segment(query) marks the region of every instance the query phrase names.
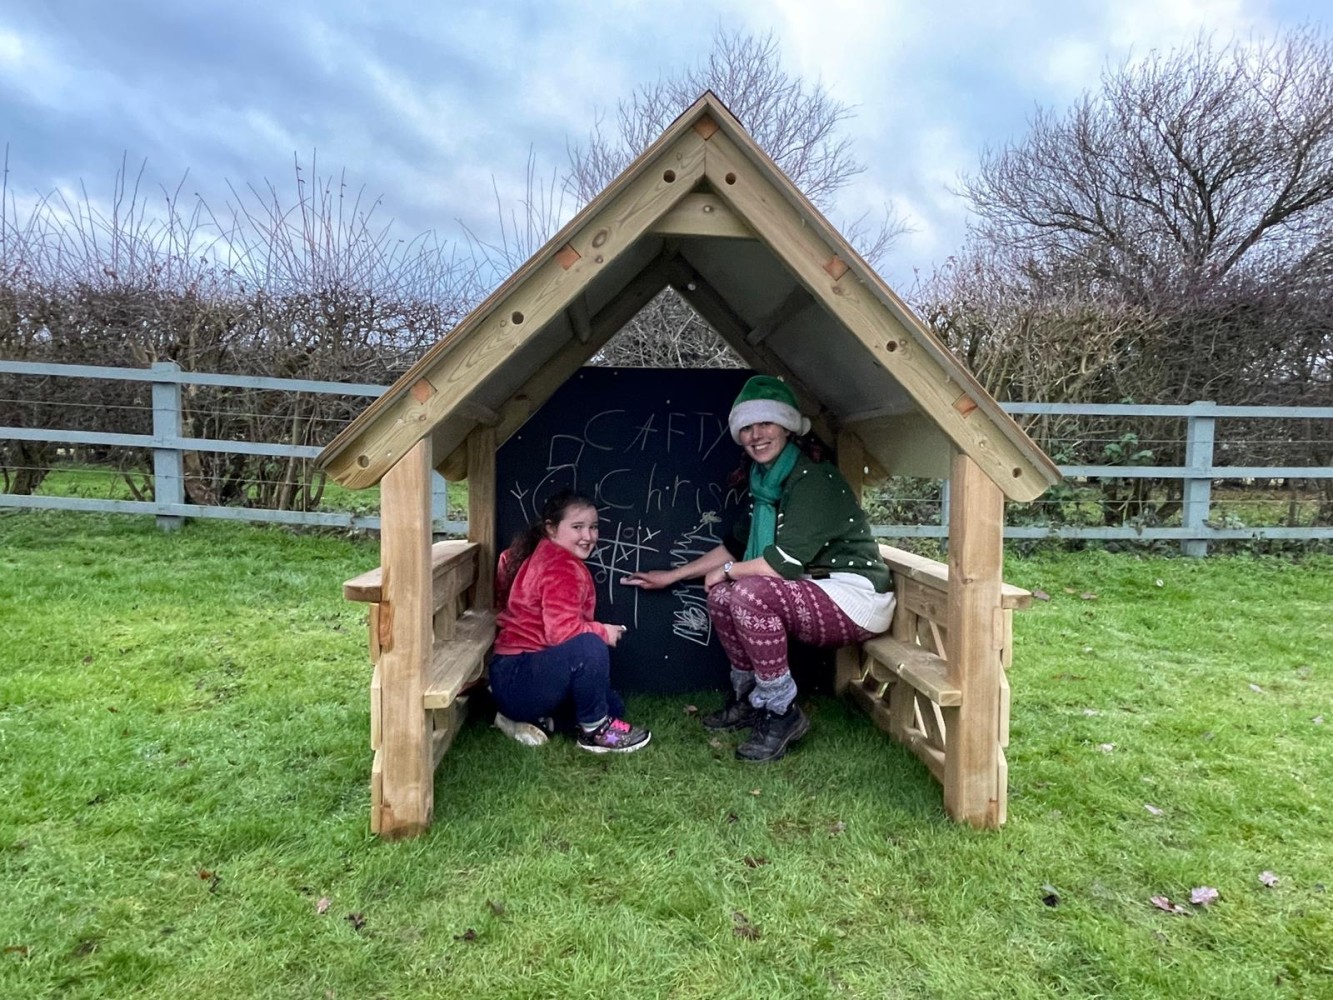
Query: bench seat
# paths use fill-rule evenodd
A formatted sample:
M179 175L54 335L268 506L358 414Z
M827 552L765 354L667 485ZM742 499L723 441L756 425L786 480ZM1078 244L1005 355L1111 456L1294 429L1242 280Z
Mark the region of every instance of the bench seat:
M864 656L863 667L867 675L882 684L900 679L942 707L956 707L962 703L961 690L950 681L947 665L943 658L919 646L906 644L885 634L866 641L860 645Z
M481 677L496 633L495 612L472 609L463 613L456 621L453 638L437 641L434 645L423 692L424 708L442 709L450 706L458 694Z

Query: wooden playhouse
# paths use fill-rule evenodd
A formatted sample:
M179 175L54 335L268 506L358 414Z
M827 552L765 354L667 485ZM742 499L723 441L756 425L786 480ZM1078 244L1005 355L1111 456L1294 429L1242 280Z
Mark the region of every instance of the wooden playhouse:
M344 585L346 598L369 603L371 661L372 828L385 837L419 834L432 822L434 771L463 719L463 692L481 677L493 634L492 585L496 556L496 449L663 287L673 287L753 369L785 378L822 438L835 445L840 467L854 489L889 474L949 478L950 488L948 566L882 545L894 575L900 606L891 634L837 653L837 686L865 708L874 722L914 752L943 786L945 811L956 820L991 828L1005 822L1011 613L1030 597L1002 582L1003 500L1031 501L1060 479L1056 467L855 252L759 147L715 95L706 93L565 228L429 351L325 449L318 461L338 483L355 489L380 483L382 495L381 567ZM469 539L432 544L430 472L469 482Z

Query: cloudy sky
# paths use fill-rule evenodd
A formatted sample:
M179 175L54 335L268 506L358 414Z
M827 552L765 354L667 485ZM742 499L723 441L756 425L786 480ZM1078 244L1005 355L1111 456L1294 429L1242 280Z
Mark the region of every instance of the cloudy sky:
M640 85L691 67L706 56L718 27L776 36L786 71L822 82L834 97L857 108L845 131L867 169L841 196L831 215L836 223L891 204L913 227L881 269L902 290L957 248L963 239L966 209L950 189L960 174L974 169L981 149L1020 136L1036 107L1064 108L1097 82L1102 67L1188 42L1204 29L1219 39L1272 34L1308 21L1328 23L1327 0L869 0L654 0L488 0L6 0L0 7L0 140L7 148L10 212L20 215L41 196L84 189L95 203L107 204L123 156L135 170L146 160L146 189L174 188L188 170L185 192L221 205L228 185L291 188L295 159L347 179L383 201L375 216L406 238L429 230L450 241L461 239L464 226L485 236L497 230L494 186L506 196L521 191L530 153L544 175L565 165L567 144L584 139L594 122Z

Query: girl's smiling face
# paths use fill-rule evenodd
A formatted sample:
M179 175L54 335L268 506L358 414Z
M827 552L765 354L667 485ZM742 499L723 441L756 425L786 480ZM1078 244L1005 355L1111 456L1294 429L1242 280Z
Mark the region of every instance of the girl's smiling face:
M555 544L581 560L587 560L597 546L599 535L599 519L595 507L579 505L566 508L559 523L546 522L545 530L548 538Z
M757 463L767 466L776 459L785 447L791 433L787 429L773 422L761 422L742 427L739 432L740 443L748 456Z

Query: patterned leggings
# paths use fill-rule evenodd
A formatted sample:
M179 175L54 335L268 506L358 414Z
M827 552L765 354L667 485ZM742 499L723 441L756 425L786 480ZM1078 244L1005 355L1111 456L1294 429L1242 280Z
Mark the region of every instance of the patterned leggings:
M735 582L719 584L708 592L707 602L710 618L734 670L752 671L759 682L770 682L788 674L788 636L816 647L838 647L867 639L876 634L862 628L849 619L818 585L808 580L791 581L774 577L747 577Z

